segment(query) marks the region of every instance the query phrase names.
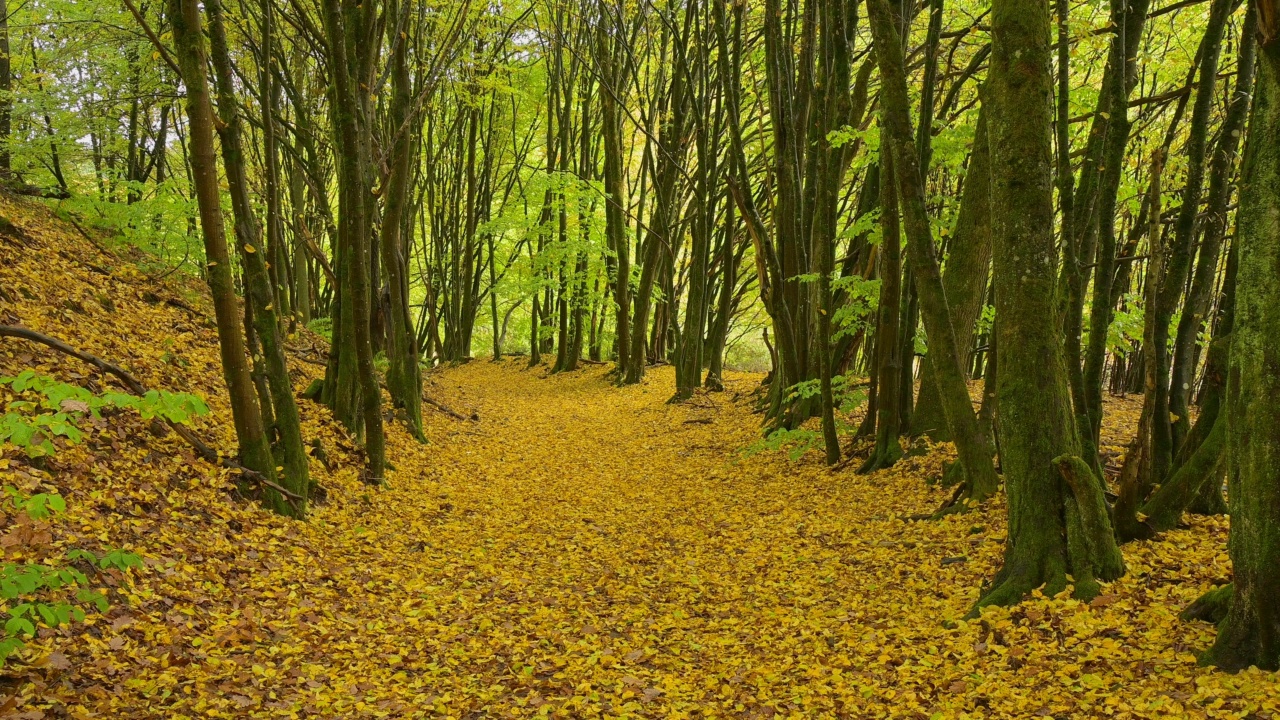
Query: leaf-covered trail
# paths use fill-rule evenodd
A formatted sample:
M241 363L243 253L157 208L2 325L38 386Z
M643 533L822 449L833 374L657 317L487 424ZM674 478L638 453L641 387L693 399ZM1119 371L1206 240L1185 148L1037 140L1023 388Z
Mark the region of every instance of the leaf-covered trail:
M556 377L522 364L477 362L433 375L429 393L480 421L461 421L432 412L428 447L393 433L395 472L387 490L342 490L304 526L251 511L260 522L231 553L257 566L252 575L193 564L190 555L162 572L171 579L152 590L181 598L151 631L152 617L121 626L126 653L154 652L158 663L134 660L99 645L123 667L124 693L100 698L126 717L579 717L1025 717L1039 713L1060 717L1227 717L1277 701L1275 677L1254 672L1234 677L1197 670L1190 652L1208 644L1209 627L1179 623L1175 613L1222 567L1221 530L1171 533L1167 542L1130 548L1131 575L1094 606L1044 599L947 630L942 621L963 616L1001 549L1000 508L934 523L903 519L937 505L946 493L924 484L941 459L937 452L868 479L766 454L743 460L739 452L758 437L747 394L757 378L736 378L727 393L697 396L691 405L664 404L670 379L661 369L642 387L614 389L597 369ZM173 626L175 612L195 615L194 627Z
M665 404L671 377L660 369L641 387L615 389L598 369L551 377L515 362L477 362L440 374L438 387L456 406L479 410L480 423L457 424L431 454L431 482L398 481L385 500L405 513L375 522L420 528L424 556L404 558L404 574L437 588L426 605L445 643L440 707L490 714L640 715L815 716L991 716L1196 715L1200 705L1247 696L1255 703L1275 704L1277 689L1272 676L1200 676L1189 653L1208 642L1207 628L1180 624L1174 615L1196 592L1196 579L1223 572L1219 533L1170 533L1166 542L1134 546L1129 553L1133 575L1092 606L1050 599L946 630L942 621L960 619L997 563L1002 545L1001 508L931 523L906 519L936 506L947 493L925 485L943 459L938 452L869 478L765 454L744 459L740 451L759 438L748 395L759 378L732 378L726 393L699 395L690 404ZM1206 545L1186 555L1188 542Z
M0 479L24 492L60 492L68 511L44 532L22 534L0 520L0 547L9 559L43 558L71 547L129 549L144 558L143 569L97 576L113 607L83 623L45 631L0 676L0 715L32 718L699 717L1245 717L1269 718L1280 698L1275 674L1226 675L1196 668L1193 653L1211 642L1211 626L1177 621L1178 610L1229 575L1223 519L1192 519L1192 527L1124 548L1130 573L1091 605L1042 597L969 623L960 620L999 561L1004 530L1000 503L935 523L909 519L940 504L947 491L929 486L947 452L940 449L869 477L829 472L812 456L793 463L780 454L740 455L760 435L749 397L759 377L730 377L729 389L670 406L671 369L658 367L641 387L615 388L599 366L551 377L518 359L496 364L483 360L430 374L427 393L478 422L428 411L425 446L389 422L390 483L384 490L360 485L358 452L321 406L302 401L305 439L321 441L329 462L313 457L311 471L328 495L305 523L274 516L235 494L227 472L196 460L184 443L125 412L86 427L86 440L35 468L11 452L0 458ZM0 199L0 210L22 231L0 243L1 316L125 365L151 387L199 392L214 409L195 429L223 449L235 447L206 298L176 278L158 284L127 261L95 248L40 207ZM28 370L101 389L105 381L81 364L37 347L0 342L0 376ZM320 373L315 339L295 338L291 371L299 390ZM1124 410L1111 413L1110 446L1117 446L1134 417Z

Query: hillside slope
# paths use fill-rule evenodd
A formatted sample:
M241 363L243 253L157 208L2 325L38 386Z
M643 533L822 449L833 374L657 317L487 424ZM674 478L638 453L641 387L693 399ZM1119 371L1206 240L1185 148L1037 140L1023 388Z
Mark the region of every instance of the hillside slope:
M10 451L0 462L2 483L28 493L56 490L67 499L68 511L52 523L50 547L11 547L6 559L38 557L73 546L98 551L116 547L140 554L146 566L124 578L114 570L96 579L112 592L112 607L106 614L58 631L42 630L40 640L30 644L24 659L42 666L8 665L0 696L17 692L17 702L0 703L0 709L18 711L25 707L84 707L87 717L176 717L183 713L241 718L255 671L279 666L294 674L264 683L278 687L314 682L305 664L331 661L349 669L353 682L387 682L395 670L382 662L387 678L364 661L375 648L344 639L342 608L370 617L394 615L395 607L380 607L384 594L359 591L377 560L358 549L362 538L350 534L370 516L388 512L384 498L358 482L359 451L320 405L300 400L306 442L320 441L329 463L312 458L311 472L327 499L316 506L307 524L281 519L241 496L228 472L200 460L178 436L124 412L89 428L83 445L62 448L40 471ZM149 388L197 393L207 400L213 413L193 421L197 433L225 455L235 451L210 304L199 282L178 275L156 282L129 260L112 254L34 201L0 195L0 296L0 323L24 325L126 368ZM121 388L91 366L33 343L0 338L0 377L29 369L95 390ZM425 477L429 450L389 423L389 448L399 468L390 478ZM314 338L291 343L291 375L299 389L324 372ZM442 437L457 420L427 417L432 436ZM339 687L341 677L324 671L325 687ZM198 708L186 706L192 695L203 696ZM415 684L405 683L403 696L414 697ZM12 398L8 388L0 388L0 403ZM52 664L38 659L55 652Z
M0 481L28 493L55 489L67 499L68 511L35 533L2 518L5 560L42 558L70 547L127 549L143 557L143 568L95 576L113 603L107 613L42 635L0 673L0 716L28 718L777 717L1023 718L1028 717L1272 717L1280 692L1274 674L1225 675L1196 667L1193 653L1211 643L1212 627L1178 622L1178 610L1229 575L1225 519L1193 519L1191 527L1124 547L1130 573L1091 604L1040 596L1010 610L992 608L976 623L961 619L999 563L1004 533L1003 501L937 522L913 521L949 494L926 483L950 452L942 447L869 477L829 471L812 455L792 463L779 453L742 454L759 436L749 397L759 376L730 375L727 391L667 405L673 375L659 367L643 385L615 389L600 366L554 376L516 361L477 362L430 375L429 394L472 420L429 410L424 446L389 421L389 487L369 489L358 481L359 452L321 406L300 400L305 441L319 439L333 468L314 458L310 469L328 497L304 523L276 517L239 495L228 472L197 459L181 440L125 411L107 418L40 468L8 450L0 460ZM37 204L0 197L0 322L22 324L127 367L149 387L198 392L214 410L195 429L224 453L234 448L209 309L198 282L148 279L130 261L105 252ZM0 377L29 369L100 390L112 384L86 365L24 342L0 338ZM321 373L322 342L291 340L291 370L299 390ZM1107 435L1118 445L1133 412L1113 412Z

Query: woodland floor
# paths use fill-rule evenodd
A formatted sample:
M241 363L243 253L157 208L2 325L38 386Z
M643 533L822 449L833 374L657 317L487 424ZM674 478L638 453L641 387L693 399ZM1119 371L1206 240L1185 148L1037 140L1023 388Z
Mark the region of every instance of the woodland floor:
M700 717L1270 717L1280 698L1276 675L1252 671L1233 676L1199 669L1193 654L1211 643L1212 626L1181 623L1175 616L1192 598L1229 577L1225 519L1192 518L1190 527L1124 549L1130 572L1091 604L1041 597L968 623L961 619L999 563L1004 531L1002 503L935 522L909 519L939 506L948 491L929 485L949 451L941 447L869 477L823 469L815 453L793 463L782 453L742 454L760 435L751 397L759 376L732 376L726 390L670 406L671 372L656 367L643 385L616 389L599 366L555 376L517 360L479 361L429 374L426 393L467 420L425 407L429 444L418 445L394 422L389 427L390 478L383 490L360 485L356 448L317 405L301 400L305 439L321 438L332 468L314 458L311 470L328 495L304 524L272 516L236 493L226 473L195 459L176 437L122 414L97 423L81 446L63 448L43 470L30 467L11 451L0 462L0 480L27 491L59 489L70 508L46 528L8 524L0 540L7 559L42 557L69 547L130 549L145 558L143 569L97 576L113 597L111 610L82 624L44 632L0 677L0 715L27 718ZM148 386L202 393L215 411L196 427L224 450L233 446L208 305L192 283L149 278L130 257L104 252L36 206L0 197L0 212L16 226L0 234L0 321L25 324L131 368ZM17 341L0 342L0 376L34 366L63 380L97 386L97 371ZM310 336L291 341L298 388L320 374L321 343ZM1114 449L1134 417L1131 404L1115 403L1108 434Z

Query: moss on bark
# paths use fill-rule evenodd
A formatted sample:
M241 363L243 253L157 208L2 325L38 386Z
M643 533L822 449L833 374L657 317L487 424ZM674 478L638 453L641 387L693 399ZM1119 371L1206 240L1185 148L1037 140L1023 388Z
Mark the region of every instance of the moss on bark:
M1254 666L1269 670L1280 669L1280 402L1280 345L1274 340L1280 336L1280 37L1280 0L1257 0L1263 41L1256 92L1245 148L1237 226L1239 257L1233 338L1228 374L1225 410L1227 426L1228 488L1231 516L1230 553L1234 575L1232 597L1214 645L1204 655L1201 661L1234 671Z
M1101 489L1091 471L1081 482L1083 507L1054 464L1057 458L1082 455L1072 411L1059 324L1054 322L1058 248L1054 234L1053 167L1051 159L1049 10L1045 0L994 0L992 7L993 53L985 100L991 103L988 132L990 140L998 376L998 434L1008 499L1009 529L1002 568L975 607L1014 603L1039 586L1049 595L1064 590L1073 574L1078 597L1097 592L1096 580L1111 580L1123 572L1112 534L1105 533L1093 505Z

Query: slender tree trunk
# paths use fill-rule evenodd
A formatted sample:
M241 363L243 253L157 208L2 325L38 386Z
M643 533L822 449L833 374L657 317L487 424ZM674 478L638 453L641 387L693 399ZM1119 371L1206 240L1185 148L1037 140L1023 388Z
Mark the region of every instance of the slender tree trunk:
M312 304L311 300L312 286L307 238L308 232L303 171L299 164L294 164L290 179L290 200L293 219L294 244L293 249L294 279L294 309L296 318L304 327L312 321Z
M616 70L616 56L625 39L621 34L622 28L615 26L605 2L601 2L601 18L597 33L597 52L602 65L602 78L600 92L604 154L604 177L606 229L608 244L616 257L613 296L615 306L618 379L626 378L629 365L629 349L631 345L629 309L630 305L630 243L627 236L624 212L626 200L623 180L624 164L620 110L621 99L620 74ZM610 37L611 33L617 33L617 38Z
M900 344L898 340L900 303L901 251L898 198L898 186L895 177L897 169L890 154L882 154L880 158L881 225L880 270L881 284L876 339L877 356L874 370L877 375L876 388L876 442L871 454L858 472L864 473L891 466L903 455L899 439L900 429L898 404L901 373ZM887 131L881 124L881 147L891 147Z
M1155 349L1158 335L1160 292L1165 279L1167 254L1161 227L1161 178L1163 158L1159 152L1153 162L1152 181L1149 190L1153 221L1149 233L1149 256L1145 284L1143 342L1143 379L1144 399L1136 437L1132 442L1121 473L1119 494L1113 514L1118 538L1124 541L1146 535L1136 513L1157 480L1164 478L1157 473L1155 458L1158 452L1167 449L1158 438L1160 425L1167 432L1167 386L1160 372L1160 357L1164 354Z
M1072 228L1076 235L1076 259L1085 264L1096 255L1093 271L1094 279L1089 319L1089 338L1082 364L1081 381L1084 385L1078 393L1085 405L1075 408L1078 425L1091 431L1081 437L1086 460L1094 464L1101 426L1103 374L1106 356L1106 339L1114 313L1113 284L1116 268L1116 238L1115 225L1117 197L1130 125L1126 108L1136 72L1134 59L1145 22L1149 0L1112 0L1112 13L1115 31L1093 131L1098 137L1091 136L1078 191L1074 197ZM1082 312L1083 292L1073 302L1071 313ZM1082 362L1073 357L1067 362Z
M388 30L392 51L389 58L392 88L391 109L389 115L391 139L390 170L383 193L385 203L381 229L381 254L390 296L390 312L388 334L386 385L393 403L404 411L410 432L420 440L424 440L421 415L422 381L418 360L419 356L409 303L408 256L410 244L402 234L407 224L405 218L412 188L412 150L414 146L411 86L408 65L408 37L395 35L396 22L388 22ZM387 13L392 17L398 16L397 3L391 3Z
M1189 422L1181 422L1188 410L1180 392L1173 392L1168 378L1172 360L1168 349L1170 324L1184 291L1195 250L1194 243L1203 184L1209 120L1215 94L1218 62L1224 28L1234 4L1233 0L1212 0L1208 23L1201 42L1197 89L1186 142L1187 179L1182 194L1182 203L1174 228L1174 235L1155 305L1147 309L1156 316L1152 343L1149 347L1159 388L1152 427L1152 453L1150 459L1150 476L1153 482L1161 482L1168 476L1174 451L1183 434L1173 435L1176 427L1189 428ZM1181 413L1176 421L1171 419L1171 414Z
M899 38L886 0L869 0L870 16L882 78L881 100L883 116L903 210L904 223L909 247L908 256L913 269L925 326L934 355L933 368L948 426L955 441L968 484L966 494L971 500L980 501L995 493L998 487L991 450L974 414L948 304L936 258L930 223L925 206L924 182L917 149L912 142L907 84Z
M266 263L270 278L276 316L280 318L293 317L288 290L288 256L285 250L283 236L283 218L281 208L280 174L276 116L276 106L278 90L274 71L275 57L275 38L274 0L261 0L261 69L260 100L262 112L263 162L265 178L266 210L266 250L270 259Z
M210 23L211 54L217 82L221 123L218 133L222 141L223 161L235 216L235 231L245 278L247 308L251 308L254 332L262 348L262 361L266 373L284 473L285 488L305 498L309 489L308 459L301 436L301 425L286 360L276 305L276 297L268 271L262 239L250 201L240 129L241 123L234 94L234 84L220 0L204 0ZM266 494L278 513L305 512L305 506L292 504L269 488Z
M8 179L11 173L11 121L13 104L12 95L12 81L11 68L8 0L0 0L0 179Z
M340 304L351 336L343 346L335 343L337 353L355 356L354 381L358 383L359 416L363 420L364 442L368 460L369 483L380 484L385 476L385 439L383 434L379 387L374 369L370 327L371 318L368 261L370 240L369 205L372 201L367 167L370 155L367 121L368 108L357 86L372 82L358 53L370 54L369 46L375 39L368 30L376 13L375 1L345 9L339 0L324 0L323 7L335 106L331 108L338 144L339 184L344 205L341 212L340 243L345 249L346 282ZM340 373L329 380L342 385Z
M175 51L185 84L190 148L189 154L207 261L205 271L213 299L224 378L229 392L233 419L240 448L240 458L246 467L273 478L275 466L252 386L235 293L231 261L225 239L225 227L222 214L214 138L214 121L205 71L206 63L198 2L194 0L168 0L168 13L174 40Z
M1237 151L1246 120L1252 92L1256 64L1257 26L1257 12L1248 11L1237 51L1237 79L1211 163L1201 246L1190 289L1177 328L1173 353L1169 411L1179 419L1173 421L1173 439L1175 452L1181 454L1191 428L1189 407L1197 355L1195 347L1202 328L1217 275L1218 260L1226 234L1228 206L1233 188L1231 183ZM1179 214L1180 231L1183 219Z
M943 289L951 311L958 352L962 366L966 366L972 350L974 326L981 315L991 260L989 145L987 138L986 105L980 108L975 130L974 145L969 158L960 205L942 279ZM931 352L922 361L920 391L912 417L912 436L927 435L936 442L952 440L934 376Z
M655 206L643 244L644 254L631 327L631 355L624 381L628 384L638 383L643 377L646 364L646 332L649 328L653 286L658 279L664 246L670 247L673 242L674 231L678 225L678 210L673 207L683 147L682 138L685 126L686 105L685 78L682 73L676 72L671 76L668 102L662 106L663 121L659 131L657 168L654 177L656 197ZM678 34L673 39L674 43L684 42Z

